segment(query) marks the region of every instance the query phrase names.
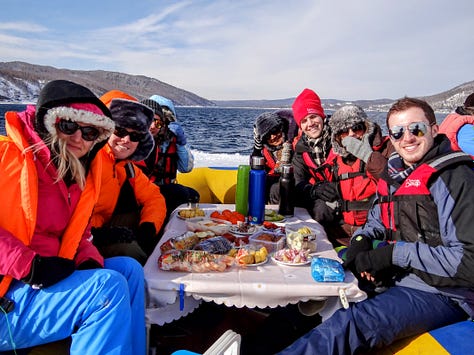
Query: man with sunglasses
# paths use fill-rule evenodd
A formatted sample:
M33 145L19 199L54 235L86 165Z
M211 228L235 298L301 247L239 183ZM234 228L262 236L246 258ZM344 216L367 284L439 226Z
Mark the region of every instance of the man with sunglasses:
M108 105L115 124L115 129L107 144L100 152L103 158L102 187L91 221L93 227L94 243L102 254L108 257L120 255L131 256L144 265L159 240L158 233L163 226L166 214L166 206L164 198L157 186L151 182L143 172L132 163L147 158L154 146L154 141L149 131L153 116L153 111L148 107L138 102L136 98L115 89L100 98Z
M377 188L377 199L370 211L366 224L353 235L345 264L362 279L372 282L385 282L386 290L364 301L351 305L349 309L337 311L333 316L282 352L290 354L316 353L327 354L345 354L361 352L390 344L396 340L416 335L474 317L474 217L474 175L472 159L467 153L451 151L449 139L444 135L440 134L433 109L424 101L413 98L404 98L397 101L390 109L387 116L387 125L392 143L396 151L389 158L386 169L379 180ZM385 240L384 246L372 250L372 240Z

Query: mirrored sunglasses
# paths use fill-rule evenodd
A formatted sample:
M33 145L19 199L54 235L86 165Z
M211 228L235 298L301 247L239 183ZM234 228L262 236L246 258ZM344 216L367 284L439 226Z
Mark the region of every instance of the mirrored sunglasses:
M423 122L415 122L413 123L412 123L407 126L394 126L390 129L389 130L389 134L392 139L396 140L400 140L403 136L407 128L409 132L413 135L418 137L422 137L427 133L428 129L428 125Z
M58 130L64 134L68 135L72 135L78 130L80 130L82 138L86 141L94 141L99 137L100 133L99 129L93 126L81 126L76 122L64 119L60 119L56 126Z
M129 136L130 141L135 142L140 142L145 136L145 134L144 133L134 132L130 132L125 129L126 128L118 127L116 126L114 133L117 137L123 138L127 136Z

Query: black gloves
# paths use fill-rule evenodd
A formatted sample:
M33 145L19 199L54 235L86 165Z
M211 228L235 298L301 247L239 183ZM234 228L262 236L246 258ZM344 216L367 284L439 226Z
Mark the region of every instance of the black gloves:
M127 227L117 226L111 226L113 227L108 227L92 228L93 242L94 246L100 247L118 243L130 243L135 240L135 236L133 230Z
M60 257L53 256L51 257L42 257L37 254L33 260L30 272L28 276L21 281L31 285L34 288L39 289L48 287L64 279L70 275L75 271L75 265L74 261Z
M139 245L146 254L150 256L154 250L155 247L158 242L157 234L154 223L150 222L144 222L138 227L137 237L137 241Z
M312 186L310 193L310 195L313 200L320 199L324 201L331 202L339 199L339 195L336 183L330 182L324 181L326 182L320 182Z
M354 261L356 270L358 273L367 272L376 278L377 278L377 273L392 266L392 256L394 245L390 244L370 251L365 251L358 253Z
M354 262L356 258L359 253L369 251L373 249L372 240L368 237L363 235L359 235L352 238L351 243L348 248L345 255L345 260L343 265L345 269L349 268L351 271L355 271L352 267Z
M96 261L92 259L88 259L77 266L77 270L84 270L101 268L103 267Z

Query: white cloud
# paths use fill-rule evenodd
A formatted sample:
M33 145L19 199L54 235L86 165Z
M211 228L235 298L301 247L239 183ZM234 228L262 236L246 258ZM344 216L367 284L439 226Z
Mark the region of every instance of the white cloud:
M125 7L126 1L119 0L116 10L108 8L116 22L99 27L102 21L90 22L82 29L69 32L63 27L54 30L49 23L26 18L27 24L7 23L0 25L0 50L3 60L22 60L34 63L64 67L63 63L77 63L70 69L100 69L147 75L210 99L266 99L294 97L305 87L314 88L323 98L364 99L387 97L394 98L406 95L426 95L444 90L473 79L470 75L474 54L471 50L474 40L470 37L474 4L471 0L449 3L442 0L402 0L392 3L373 0L347 1L320 1L304 0L292 3L283 0L271 1L244 0L240 1L166 1L145 5L138 3ZM22 34L21 27L30 29Z

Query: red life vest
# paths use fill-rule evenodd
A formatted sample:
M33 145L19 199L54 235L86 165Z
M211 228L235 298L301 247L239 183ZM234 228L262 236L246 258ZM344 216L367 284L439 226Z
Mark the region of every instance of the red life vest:
M310 174L312 175L309 182L312 184L323 181L332 181L332 176L331 172L332 168L330 163L336 158L336 155L331 148L328 156L323 164L319 166L316 163L309 153L306 151L302 153L302 157L305 164L308 166Z
M275 172L275 168L279 167L272 153L265 147L263 147L262 152L266 162L266 171L267 175L277 176L281 175Z
M176 142L176 137L172 137L166 151L162 152L160 146L156 145L153 151L145 161L149 172L147 175L152 182L159 185L168 184L173 183L176 178L177 174L178 158ZM143 164L136 164L141 168Z
M474 125L474 116L466 115L460 115L456 113L448 115L443 121L440 125L439 130L440 133L444 133L447 136L451 143L451 148L456 151L462 151L458 144L457 135L462 126L467 125L465 124L470 124ZM474 156L470 156L473 158L474 160Z
M351 165L345 164L341 156L337 154L332 164L333 168L333 173L335 180L338 184L342 200L341 209L343 213L343 218L345 223L355 226L363 225L366 221L368 212L375 196L377 182L373 177L368 177L365 171L365 164L362 160L358 159Z
M379 180L377 188L378 198L376 202L380 205L382 224L389 230L388 240L401 240L413 242L417 241L421 241L431 246L435 246L440 245L441 241L438 220L438 210L436 205L433 201L429 188L434 177L443 169L449 166L463 162L467 162L472 163L472 159L466 154L462 152L450 152L425 163L421 164L413 171L393 193L389 193L389 187L386 176L382 176Z

